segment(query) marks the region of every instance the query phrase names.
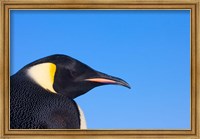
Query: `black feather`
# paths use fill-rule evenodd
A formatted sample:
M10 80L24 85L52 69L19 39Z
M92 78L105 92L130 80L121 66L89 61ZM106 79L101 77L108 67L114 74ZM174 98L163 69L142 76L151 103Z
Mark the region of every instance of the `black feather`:
M79 115L78 108L74 100L64 96L51 93L45 90L31 81L24 75L17 74L12 76L11 75L10 106L10 128L13 129L46 129L51 128L58 129L56 128L79 129L80 127L80 120Z

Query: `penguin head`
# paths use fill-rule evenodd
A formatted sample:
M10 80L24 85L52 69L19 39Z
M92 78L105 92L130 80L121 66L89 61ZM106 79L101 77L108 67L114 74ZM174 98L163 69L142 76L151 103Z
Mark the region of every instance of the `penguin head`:
M71 57L64 55L60 55L56 54L58 55L52 55L35 61L27 65L20 71L18 72L25 72L25 73L31 80L44 89L52 93L55 93L63 95L73 99L83 94L84 94L95 87L103 85L107 85L112 84L126 86L124 87L130 88L129 84L125 81L119 78L105 74L101 72L95 70L83 63Z

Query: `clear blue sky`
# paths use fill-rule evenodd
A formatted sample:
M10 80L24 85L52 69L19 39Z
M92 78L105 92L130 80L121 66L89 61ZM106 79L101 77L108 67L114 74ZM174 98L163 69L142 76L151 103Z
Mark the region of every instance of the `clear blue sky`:
M190 10L155 10L150 11L134 10L64 10L41 10L11 10L11 46L10 50L11 58L11 75L15 73L25 65L37 59L54 54L66 54L79 60L95 69L105 73L119 77L125 80L131 85L132 89L128 89L120 86L111 86L113 85L99 87L92 90L86 94L75 99L83 110L86 117L88 128L97 129L190 129Z

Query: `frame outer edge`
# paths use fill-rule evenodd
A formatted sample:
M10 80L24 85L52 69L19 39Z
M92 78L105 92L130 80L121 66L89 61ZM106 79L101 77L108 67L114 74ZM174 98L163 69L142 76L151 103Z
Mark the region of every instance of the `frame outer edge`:
M13 2L20 3L39 3L37 2L44 3L58 3L75 4L127 4L142 3L140 4L145 3L143 4L152 3L150 4L161 3L159 4L163 3L168 4L174 3L173 4L183 3L187 4L185 3L195 3L199 1L200 0L29 0L31 1L23 0L3 0L5 1L13 3Z
M197 40L196 41L197 45L196 43L197 48L196 50L197 60L196 62L197 66L196 71L197 69L196 73L197 77L196 75L197 80L196 78L197 91L196 89L197 93L196 91L197 97L197 106L196 110L197 110L196 114L197 118L196 117L197 121L196 125L197 131L196 129L197 133L197 138L199 138L200 134L200 86L197 85L200 85L200 16L199 18L200 14L200 1L198 1L197 4L196 9L197 10L196 14L197 12L196 19L197 17L196 21L197 19L196 23L196 27L197 27L196 32L197 38L196 36Z
M199 137L200 131L199 126L200 128L200 93L200 87L198 86L200 83L200 33L200 29L199 25L200 21L199 17L200 13L200 1L198 0L196 0L196 19L195 23L196 31L196 39L195 43L196 43L195 61L196 59L195 63L196 67L195 66L196 72L195 82L196 90L196 102L197 100L196 117L197 122L196 125L196 136L188 136L174 137L177 138L185 138L198 139ZM0 72L0 138L3 137L4 137L4 121L3 117L4 113L4 94L5 88L4 90L5 84L5 79L4 81L5 72L6 66L5 68L4 62L6 57L5 50L5 41L3 37L5 35L4 32L3 23L5 18L4 17L4 9L5 3L0 0L0 46L3 46L1 47L0 48L0 67L1 65ZM53 136L49 136L45 138L56 138ZM50 0L44 0L47 2L53 2ZM71 136L73 139L77 138L79 137ZM44 136L40 136L40 137L33 137L35 138L39 138L41 137L44 138ZM18 0L14 0L12 1L19 2L19 0ZM105 139L111 138L105 136ZM154 138L153 136L149 136L149 138ZM22 137L15 137L15 139L20 138ZM112 0L108 0L108 2L112 2ZM163 136L158 136L158 138L161 138ZM86 138L83 136L81 136L81 138ZM65 137L58 137L61 138L67 138ZM94 2L96 0L90 0ZM94 137L97 138L102 138L100 137ZM121 138L122 136L118 137ZM142 0L143 2L145 1L143 0ZM133 137L136 138L138 137ZM60 0L62 1L64 0Z
M3 83L3 67L4 69L3 64L3 26L2 28L3 24L3 4L1 0L0 2L0 68L1 66L0 71L0 138L3 137L3 114L4 116L3 109L4 104L3 101L3 86L4 88Z

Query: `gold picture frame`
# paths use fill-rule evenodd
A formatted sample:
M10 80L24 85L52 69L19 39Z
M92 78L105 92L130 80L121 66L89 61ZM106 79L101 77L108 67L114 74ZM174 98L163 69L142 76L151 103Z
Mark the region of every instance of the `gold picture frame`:
M165 1L167 0L159 1L150 1L144 0L140 1L134 0L126 1L116 0L86 0L84 1L78 0L79 1L63 0L52 1L42 0L20 1L18 0L0 0L1 7L1 11L0 42L0 64L1 66L0 73L0 133L1 137L6 138L16 138L27 137L38 138L45 137L70 138L90 138L88 137L97 138L182 138L180 139L189 138L193 139L199 138L200 129L199 127L200 123L199 119L200 109L199 103L200 99L200 78L199 80L200 72L200 42L199 17L200 11L199 13L200 0L188 1ZM10 9L77 9L164 9L168 10L173 9L189 9L191 12L191 79L191 130L48 130L9 130L9 80L10 76L9 71L10 64L9 62L10 58L9 49L9 38L10 34L9 23L10 18L9 13Z

